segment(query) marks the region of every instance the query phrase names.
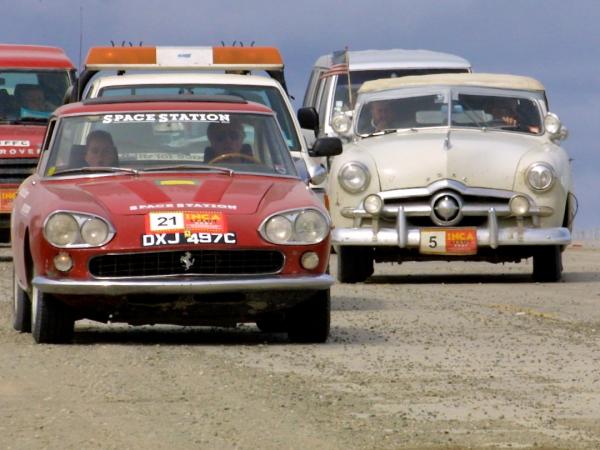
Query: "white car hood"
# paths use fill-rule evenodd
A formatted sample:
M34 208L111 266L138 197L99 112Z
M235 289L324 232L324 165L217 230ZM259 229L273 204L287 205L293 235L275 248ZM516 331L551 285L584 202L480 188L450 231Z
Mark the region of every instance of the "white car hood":
M520 160L527 151L542 149L538 137L530 136L520 133L510 132L452 129L448 137L448 129L404 131L399 133L366 138L354 143L356 152L369 152L378 169L381 191L404 188L425 186L440 179L455 179L469 186L513 190L514 180Z

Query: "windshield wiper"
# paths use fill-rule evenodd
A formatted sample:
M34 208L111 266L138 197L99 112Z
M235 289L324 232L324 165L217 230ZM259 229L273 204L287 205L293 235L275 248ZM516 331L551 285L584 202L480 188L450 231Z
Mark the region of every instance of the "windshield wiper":
M373 132L366 135L362 135L363 138L390 134L408 130L413 131L417 131L417 128L412 127L410 128L398 128L386 129Z
M140 169L141 172L173 171L182 170L215 171L225 173L232 177L234 170L228 168L210 165L184 164L180 164L178 165L167 165L163 166Z
M47 124L49 120L48 118L30 117L20 117L22 118L12 121L12 122L16 124L30 123L34 123Z
M131 168L117 167L98 166L96 167L84 167L74 168L59 170L52 174L53 176L69 174L84 173L91 173L106 172L111 173L124 172L133 174L138 176L139 171Z

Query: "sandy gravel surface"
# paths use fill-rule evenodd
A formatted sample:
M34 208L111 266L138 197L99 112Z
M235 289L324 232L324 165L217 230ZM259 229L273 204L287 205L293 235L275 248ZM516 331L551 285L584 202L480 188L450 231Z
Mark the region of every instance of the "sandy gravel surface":
M251 325L230 329L108 326L91 322L78 322L73 346L34 345L30 335L15 333L10 326L11 263L0 262L0 442L0 449L128 448L367 449L600 449L600 249L572 248L565 255L565 281L554 285L530 282L531 264L497 266L471 263L409 263L401 265L377 265L375 275L365 284L333 286L332 336L326 345L289 345L282 334L262 334Z

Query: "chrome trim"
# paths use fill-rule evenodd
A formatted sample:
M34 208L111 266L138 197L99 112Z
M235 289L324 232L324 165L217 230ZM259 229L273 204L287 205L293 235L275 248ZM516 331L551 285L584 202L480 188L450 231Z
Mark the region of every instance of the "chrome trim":
M489 240L489 245L492 249L496 249L498 246L498 223L495 209L493 207L488 210L488 218Z
M453 226L457 224L462 220L464 203L460 196L451 191L440 191L431 198L430 203L431 212L430 216L432 221L437 225L442 226ZM454 201L456 210L453 217L449 219L444 219L435 207L440 208L440 203L444 202L443 197L449 197Z
M407 222L403 207L398 208L397 222L398 242L398 246L402 248L407 247L408 241L408 229Z
M509 199L516 193L508 190L491 189L487 188L477 188L469 187L462 183L455 180L445 179L436 181L425 187L399 189L381 192L377 194L385 201L386 200L416 197L421 197L430 196L443 189L452 189L465 196L472 196L493 197Z
M322 290L327 289L334 283L334 279L329 273L312 276L278 276L226 279L226 280L208 277L190 277L178 279L139 280L134 278L105 281L91 280L52 279L44 276L36 276L31 283L43 293L73 295L94 295L115 296L131 294L206 294L226 292L264 291L273 290Z
M571 241L571 234L568 228L560 227L531 229L531 228L510 227L497 230L497 246L514 245L524 246L533 245L568 245ZM374 234L370 228L334 228L332 232L332 245L374 246L400 246L401 242L397 228L385 228ZM477 243L479 247L490 247L494 240L494 233L493 226L486 228L477 228ZM406 232L406 244L404 248L418 248L420 241L420 228L408 228Z

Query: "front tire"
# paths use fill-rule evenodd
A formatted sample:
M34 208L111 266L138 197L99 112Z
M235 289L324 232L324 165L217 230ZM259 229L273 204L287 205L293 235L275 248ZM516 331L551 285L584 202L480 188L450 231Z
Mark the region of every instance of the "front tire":
M288 336L290 341L301 343L322 343L326 341L329 335L330 329L331 304L330 297L330 292L328 288L327 290L317 291L308 299L290 309L287 315Z
M560 281L562 274L563 267L562 262L562 254L560 246L544 246L537 249L533 257L533 280L537 282L555 282Z
M374 273L373 258L373 249L368 247L346 246L342 246L338 248L337 257L337 277L340 282L345 283L352 283L363 282Z
M74 330L74 319L70 310L56 299L49 294L45 294L35 287L33 287L32 304L32 334L36 343L67 343L71 341Z
M17 331L24 333L28 333L31 332L31 302L27 293L19 286L16 273L13 265L13 328Z

